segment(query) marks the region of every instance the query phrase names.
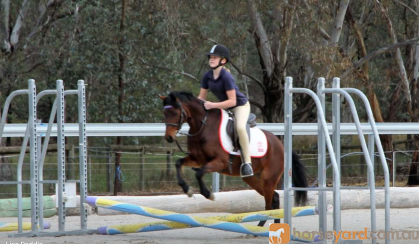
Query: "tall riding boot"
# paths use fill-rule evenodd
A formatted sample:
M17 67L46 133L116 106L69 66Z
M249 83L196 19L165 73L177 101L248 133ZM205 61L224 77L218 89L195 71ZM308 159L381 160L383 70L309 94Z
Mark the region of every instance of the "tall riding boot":
M247 163L242 163L240 170L241 177L248 177L253 176L253 170L251 164L246 162Z

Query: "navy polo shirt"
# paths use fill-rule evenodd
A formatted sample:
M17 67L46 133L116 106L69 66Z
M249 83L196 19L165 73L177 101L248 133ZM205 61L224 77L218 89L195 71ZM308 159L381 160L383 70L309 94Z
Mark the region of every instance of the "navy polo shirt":
M244 94L240 92L231 73L222 68L218 78L214 79L213 75L213 71L211 70L205 73L201 81L201 88L208 89L218 98L220 102L228 100L227 91L235 89L236 93L236 106L241 106L247 103L248 100Z

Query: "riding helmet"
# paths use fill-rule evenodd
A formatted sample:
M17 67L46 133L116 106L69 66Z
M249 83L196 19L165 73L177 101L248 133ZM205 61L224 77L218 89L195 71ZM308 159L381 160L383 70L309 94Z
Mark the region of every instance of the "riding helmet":
M219 44L217 44L212 47L210 51L207 55L209 57L210 55L214 56L218 56L226 59L227 60L227 64L230 60L230 53L228 48L223 45Z

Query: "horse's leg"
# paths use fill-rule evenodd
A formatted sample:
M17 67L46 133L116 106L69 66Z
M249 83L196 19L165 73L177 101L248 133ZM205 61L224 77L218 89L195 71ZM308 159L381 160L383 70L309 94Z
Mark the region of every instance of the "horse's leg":
M275 209L280 209L280 197L278 192L274 191L273 199L272 204L272 208ZM279 223L281 222L280 219L274 219L274 223Z
M203 177L206 173L217 172L222 170L226 168L227 167L227 163L223 163L221 159L217 158L215 158L209 162L203 167L196 170L196 174L195 175L199 185L200 189L200 193L206 198L210 200L214 200L214 194L209 190L208 189L204 183L203 178Z
M264 194L262 180L261 182L260 178L254 177L247 177L241 179L248 184L251 187L255 190L261 195L263 196ZM258 222L258 226L264 226L267 221L265 220ZM279 194L278 196L278 201L279 199ZM279 202L278 205L276 206L279 206ZM274 204L273 202L272 206Z
M265 209L267 210L278 209L280 208L280 202L279 195L275 190L277 186L281 176L283 172L281 169L280 172L271 170L267 167L262 171L261 176L262 181L263 195L265 199ZM280 219L276 219L275 218L274 223L280 223Z
M202 179L205 174L205 166L196 170L196 174L195 175L199 185L200 189L200 193L206 198L210 200L214 200L214 194L209 190L208 189L204 183Z
M177 176L178 184L189 197L192 197L193 193L193 188L188 185L185 181L182 176L182 169L183 165L194 162L190 159L188 155L187 157L179 159L175 162Z

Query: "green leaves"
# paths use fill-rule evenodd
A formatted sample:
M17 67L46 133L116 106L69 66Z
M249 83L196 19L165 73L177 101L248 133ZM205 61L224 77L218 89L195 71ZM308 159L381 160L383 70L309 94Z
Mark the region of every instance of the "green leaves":
M237 0L220 2L216 1L127 1L125 28L120 31L121 2L117 0L108 1L66 0L61 5L46 7L45 18L38 22L40 9L33 5L27 12L28 20L22 30L18 46L12 54L0 56L0 88L3 94L26 87L27 79L34 78L38 85L38 90L55 88L55 79L63 79L66 89L76 88L78 79L84 79L88 85L89 122L116 122L118 118L118 74L125 80L123 114L120 119L126 122L149 122L160 121L161 104L154 96L176 90L188 90L198 95L200 78L208 69L205 53L216 41L230 47L234 63L244 72L262 81L265 67L261 63L249 16L246 2ZM321 47L324 40L319 30L329 31L337 6L334 2L309 1L295 9L294 23L287 52L286 74L294 77L295 86L311 87L316 77L328 75L324 69L330 61L330 53L337 51ZM369 7L355 1L350 4L355 19L362 22L367 50L372 51L389 44L385 25L375 25L382 22L373 6ZM391 85L398 75L393 69L392 54L370 61L370 76L384 105L389 103L385 99L394 89ZM259 12L270 41L284 29L284 16L286 7L283 2L253 1ZM337 75L358 59L353 35L344 24L335 62L332 73ZM405 12L403 6L389 3L389 13L394 17L394 27L402 34L405 26L410 29L415 19L410 11ZM266 100L262 91L252 80L248 79L250 97L262 105ZM42 102L41 118L46 121L49 116L50 101ZM23 122L27 118L24 112L12 111L15 122ZM11 19L15 20L20 1L11 1ZM240 84L244 78L233 67L229 67ZM71 108L67 114L69 122L78 116ZM123 55L125 63L121 74L119 55ZM357 85L356 77L345 81ZM77 5L79 9L77 21L74 14ZM31 4L45 4L46 0ZM69 105L75 105L74 101L69 100ZM308 69L314 76L308 75ZM403 34L398 37L403 41Z

